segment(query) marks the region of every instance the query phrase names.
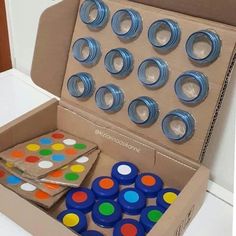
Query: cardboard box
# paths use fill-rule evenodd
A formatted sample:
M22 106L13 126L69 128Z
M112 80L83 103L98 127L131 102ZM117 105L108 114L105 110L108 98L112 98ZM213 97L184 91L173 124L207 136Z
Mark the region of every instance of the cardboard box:
M234 27L229 26L154 8L125 1L116 1L116 4L124 4L141 9L145 12L151 11L161 15L172 16L179 19L190 20L199 24L199 29L203 25L209 25L226 33L224 50L221 56L222 67L218 67L220 74L216 73L218 87L215 91L215 95L211 98L212 102L207 113L208 120L200 133L201 137L200 141L185 149L183 148L175 152L175 146L167 141L159 142L149 134L141 135L132 128L128 130L125 126L107 118L100 113L92 112L68 99L65 89L66 79L72 72L70 60L70 48L75 36L75 29L79 4L79 0L66 0L46 10L41 17L32 70L32 78L37 85L62 98L59 102L53 99L0 129L0 152L15 145L56 129L60 129L72 134L90 140L98 145L102 152L98 161L83 184L89 187L93 178L102 174L109 174L111 167L116 161L123 160L134 162L140 170L158 173L164 181L165 185L181 189L181 194L148 235L153 236L178 236L183 234L186 228L197 213L203 202L208 180L209 170L201 165L210 137L236 58L234 49L236 32ZM53 211L47 212L23 199L0 185L0 193L1 197L0 210L2 212L35 236L40 235L50 236L54 235L67 236L75 234L51 217ZM110 231L104 231L106 235L110 235ZM85 29L81 28L81 32L85 32ZM11 205L9 208L9 200L11 200ZM90 225L94 224L89 220ZM109 4L113 4L111 0Z

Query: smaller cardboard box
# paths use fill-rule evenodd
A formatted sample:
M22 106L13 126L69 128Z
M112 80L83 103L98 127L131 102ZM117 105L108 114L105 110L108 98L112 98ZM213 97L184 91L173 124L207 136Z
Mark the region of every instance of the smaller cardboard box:
M216 80L211 83L212 88L208 102L197 109L190 109L199 120L197 124L197 135L190 143L178 146L164 139L160 134L160 129L157 137L152 129L141 132L138 128L121 118L119 123L119 115L108 117L94 108L94 103L85 103L80 105L78 101L74 100L67 95L66 85L68 77L77 71L81 71L79 65L74 63L71 58L71 46L78 35L91 33L78 21L78 11L80 3L78 0L65 0L43 12L40 22L32 70L32 79L36 84L61 98L59 102L53 99L0 129L0 152L16 145L56 129L62 130L76 136L84 138L97 144L102 152L99 158L83 184L85 186L91 186L92 179L101 175L109 175L112 165L118 161L129 161L135 163L142 172L155 172L164 180L166 186L174 187L182 191L175 202L169 208L161 219L150 232L149 236L178 236L183 234L186 228L197 213L203 203L209 175L209 170L201 164L205 153L234 64L236 58L235 47L236 32L234 27L202 19L130 2L105 0L113 12L118 7L125 7L136 8L146 17L145 22L152 21L154 14L157 18L164 17L172 17L185 25L183 37L187 37L187 31L194 27L198 29L207 27L217 29L223 38L224 46L220 57L215 66L200 69L208 73ZM48 236L54 235L67 236L75 234L58 222L53 217L57 211L58 205L49 211L45 211L20 197L0 185L0 211L5 214L32 234ZM112 47L121 43L114 37L107 39L107 34L102 35L97 33L96 37L107 42ZM186 67L195 68L187 59L183 59L178 70L182 70ZM167 105L173 107L182 105L172 97ZM101 70L91 69L90 73L96 73L103 79L106 75ZM180 47L176 56L183 57L183 51ZM177 60L167 55L165 58L173 63ZM89 219L89 228L96 228L93 222ZM112 235L111 231L102 229L105 235ZM142 43L142 39L137 40L135 45ZM130 92L128 96L134 96L135 92ZM98 85L105 81L97 80ZM160 93L160 98L165 95ZM119 85L120 81L114 81ZM174 71L173 77L177 76Z

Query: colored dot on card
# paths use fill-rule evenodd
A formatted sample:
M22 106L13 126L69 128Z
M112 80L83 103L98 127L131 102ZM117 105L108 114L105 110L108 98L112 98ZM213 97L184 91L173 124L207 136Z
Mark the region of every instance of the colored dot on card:
M21 183L23 181L21 179L15 176L11 175L9 175L6 180L7 184L12 185L17 185Z
M70 213L66 215L63 217L63 224L68 227L73 227L79 224L80 221L79 216L73 213Z
M40 146L36 144L30 144L26 146L26 149L33 152L38 151L40 148Z
M52 154L52 150L48 149L44 149L40 150L39 154L43 156L47 156Z
M76 140L72 139L65 139L63 142L65 145L72 146L76 144Z
M14 163L10 162L6 162L5 165L7 168L13 168L14 167Z
M25 161L29 163L36 163L41 159L39 157L35 156L30 156L26 157Z
M63 175L63 171L61 170L57 170L52 172L48 175L55 178L58 178L62 176Z
M146 175L142 177L141 181L144 185L149 186L154 186L156 183L156 181L154 177L149 175Z
M158 220L162 217L163 213L161 211L155 210L151 210L148 214L148 219L153 222L155 223L159 221Z
M53 163L49 161L42 161L38 163L38 166L43 169L48 169L52 167L53 167Z
M74 145L74 148L81 150L85 149L87 146L84 144L78 144L78 143Z
M35 197L41 200L45 200L50 198L50 195L40 190L37 190L35 193Z
M129 223L122 225L121 230L121 232L122 236L136 236L138 232L137 228L132 224L127 224Z
M84 171L85 169L86 168L82 165L72 165L70 168L72 172L75 172L80 173Z
M104 178L99 181L99 186L104 189L110 189L114 186L114 182L110 179L108 178Z
M3 178L5 176L5 172L2 170L0 170L0 178Z
M11 152L11 156L15 158L20 158L24 157L24 153L21 151L19 150L15 150Z
M108 216L112 215L115 211L115 210L114 206L110 203L108 202L104 202L106 203L102 203L99 207L99 210L100 214L105 215L103 216Z
M117 169L119 173L119 174L124 175L129 175L130 174L132 170L131 169L128 165L120 165Z
M171 204L176 200L177 196L177 194L170 192L168 192L164 194L163 198L165 201L166 202L169 204Z
M45 145L49 145L53 143L51 138L48 138L44 137L46 138L41 138L39 141L40 144Z
M75 203L80 203L85 202L88 198L88 197L87 193L86 193L82 191L77 191L79 192L75 192L72 196L73 201L77 202Z
M25 191L28 192L32 192L36 190L36 187L33 185L29 183L25 183L21 185L20 188Z
M73 148L67 148L65 151L66 154L69 155L76 155L77 153L77 151Z
M52 145L52 149L56 151L60 151L64 149L65 147L63 144L57 143Z
M89 158L85 156L83 156L79 158L75 161L78 163L85 163L89 161Z
M55 139L60 139L64 138L64 135L61 133L56 133L52 134L52 137Z
M56 154L52 155L52 156L51 160L55 162L61 162L65 160L65 155L61 154Z
M125 191L124 198L125 200L130 203L135 203L139 201L139 196L137 192L133 191L127 191L126 193Z
M56 190L60 188L60 185L56 184L49 183L45 183L44 186L49 189L52 190Z
M66 173L68 174L64 174L66 175L64 176L66 180L70 181L74 181L79 179L79 175L75 173Z

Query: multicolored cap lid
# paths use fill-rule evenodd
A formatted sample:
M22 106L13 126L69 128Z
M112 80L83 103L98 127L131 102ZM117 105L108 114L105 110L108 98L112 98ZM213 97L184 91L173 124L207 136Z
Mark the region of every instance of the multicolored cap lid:
M159 205L167 209L170 205L174 203L174 202L177 198L180 192L179 190L172 188L167 188L162 190L158 193L157 198L157 205Z
M62 212L57 216L58 221L62 222L65 226L73 230L78 233L80 233L86 230L87 228L87 222L86 217L81 211L74 209L70 209Z
M106 176L102 176L95 179L92 184L92 190L97 198L100 199L114 199L118 196L119 190L119 186L118 182L114 179L110 177Z
M118 203L112 200L100 200L93 206L92 217L93 221L98 225L105 228L112 228L117 222L121 220L122 216L122 212L120 207Z
M158 193L163 187L163 183L162 179L158 176L154 174L150 173L143 173L138 176L135 182L135 187L141 191L143 192L146 197L152 198L156 197Z
M92 210L93 206L95 202L95 197L92 191L89 189L81 187L75 189L71 189L67 194L66 197L66 205L68 209L77 209L85 213L87 213Z
M115 164L112 169L112 173L111 174L113 178L117 180L120 184L127 185L133 184L138 174L138 168L133 164L129 162L119 162Z

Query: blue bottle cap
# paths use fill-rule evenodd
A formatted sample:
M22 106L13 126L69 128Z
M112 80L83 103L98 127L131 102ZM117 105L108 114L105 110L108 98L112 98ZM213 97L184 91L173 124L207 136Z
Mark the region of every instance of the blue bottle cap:
M113 32L122 40L127 41L132 40L138 37L141 33L143 28L142 19L141 15L136 11L133 9L121 9L114 13L114 14L112 18L111 24ZM124 26L122 26L122 22L124 22L125 21L130 23L130 27Z
M141 191L143 192L146 197L152 198L156 197L158 193L163 187L163 183L162 179L158 176L154 174L150 173L143 173L138 176L135 182L135 187Z
M103 234L97 231L93 230L89 230L89 231L84 232L80 235L83 236L105 236Z
M174 21L170 19L162 19L154 22L150 27L148 31L148 37L149 41L156 50L161 53L167 53L176 48L180 41L181 35L181 31L178 24ZM163 30L163 29L170 33L170 39L166 38L166 42L163 43L163 40L158 40L157 35L157 34Z
M81 5L79 13L80 13L80 17L83 23L84 23L92 30L100 30L105 27L109 19L110 12L108 6L101 0L85 0ZM94 9L96 13L97 13L95 17L91 16L91 13Z
M69 209L60 213L57 217L58 221L62 222L65 226L78 233L80 233L86 230L87 228L87 221L85 215L81 211L74 209Z
M81 187L75 189L71 189L67 194L66 197L66 205L68 209L76 209L81 211L85 213L87 213L92 210L93 206L95 202L95 197L92 191L89 189Z
M155 100L149 97L145 96L141 96L131 101L128 108L128 114L131 121L137 125L140 126L144 127L148 127L154 124L157 120L159 116L159 107ZM138 112L139 108L142 108L144 111L142 115ZM145 106L145 110L143 109Z
M135 215L139 214L146 205L146 199L143 193L137 189L133 188L126 188L121 191L118 198L118 202L120 205L123 212L131 215Z
M169 71L168 64L163 60L162 59L153 57L154 58L149 58L143 61L140 65L138 69L138 78L139 80L146 88L151 89L155 89L160 88L165 85L168 80L169 76ZM151 67L155 67L158 72L158 74L154 74L153 72L149 75L148 69ZM152 78L155 77L154 79Z
M117 86L113 84L108 84L106 85L101 87L96 91L95 98L96 103L97 107L104 111L105 112L110 113L114 113L119 111L122 109L124 102L124 94L122 90ZM111 97L108 99L106 98Z
M166 209L175 201L180 192L179 190L172 188L167 188L163 189L158 193L157 198L157 205L159 205L165 208Z
M165 209L159 206L149 206L144 209L143 210L140 217L140 221L143 226L145 231L148 232L152 229L152 228L160 219L165 212Z
M195 128L195 121L193 117L190 113L180 109L177 109L170 112L163 118L162 123L162 129L165 136L171 141L177 143L182 143L186 142L190 139L191 139L194 134Z
M113 178L117 180L120 184L127 185L133 184L138 174L138 168L133 164L129 162L119 162L115 164L112 169L112 173L111 174Z
M118 182L110 177L106 176L102 176L95 179L92 184L92 189L96 197L96 198L107 199L114 199L118 196L119 190L119 186Z
M115 225L113 233L113 236L145 236L145 232L143 227L137 220L131 219L123 219Z
M222 45L220 37L215 32L208 30L203 30L195 32L194 33L190 35L186 43L186 51L190 60L195 63L195 64L204 66L213 63L220 55ZM194 46L198 43L206 43L210 45L211 47L209 51L207 49L206 51L204 47L199 47L199 52L198 52L194 50ZM205 52L204 54L202 53Z
M178 77L175 83L175 92L180 101L184 104L188 105L193 106L197 105L203 101L204 101L208 94L209 88L208 80L206 76L202 73L197 71L186 71ZM189 88L184 89L184 85Z
M146 232L149 232L153 227L160 219L164 213L165 211L165 209L159 206L149 206L146 208L141 212L140 221L144 228Z
M118 203L112 200L107 200L103 199L105 200L100 200L94 205L92 213L92 218L95 223L100 226L106 228L112 228L117 222L121 220L122 216L122 212L120 207Z

